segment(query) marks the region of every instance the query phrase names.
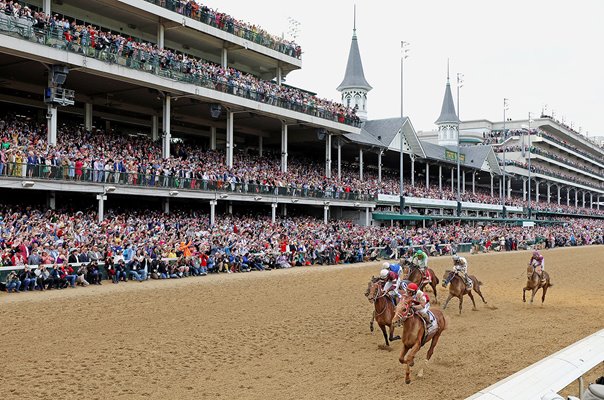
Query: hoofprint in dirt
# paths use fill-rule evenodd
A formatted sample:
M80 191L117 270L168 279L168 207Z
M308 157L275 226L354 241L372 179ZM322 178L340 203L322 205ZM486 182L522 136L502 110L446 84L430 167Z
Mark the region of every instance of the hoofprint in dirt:
M555 278L555 285L548 293L544 307L523 305L520 293L526 282L526 265L531 253L519 252L468 256L469 273L479 276L491 308L478 304L478 311L459 314L455 308L444 310L450 324L428 365L424 363L426 348L419 351L415 362L423 364L423 378L413 377L412 385L406 386L399 361L400 341L393 342L391 352L380 351L381 333L369 333L368 321L373 308L363 294L370 276L379 273L380 264L298 268L289 270L134 283L16 295L0 294L0 334L3 340L3 359L0 374L3 399L58 398L123 399L273 399L366 399L388 390L395 390L399 399L416 399L419 392L426 397L462 399L603 327L604 303L604 246L544 251L548 270ZM430 259L430 265L440 277L452 263L448 257ZM578 272L592 277L577 288L575 276Z

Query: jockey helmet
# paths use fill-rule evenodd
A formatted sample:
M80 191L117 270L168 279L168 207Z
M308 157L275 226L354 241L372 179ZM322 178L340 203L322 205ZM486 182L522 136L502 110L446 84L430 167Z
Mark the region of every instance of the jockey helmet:
M415 254L415 256L420 257L422 257L422 259L425 253L421 250L417 250Z
M452 258L454 262L458 262L460 261L460 257L458 255L454 255Z
M386 279L388 276L390 271L387 269L382 269L380 272L380 278L382 279Z
M388 269L390 268L390 264L388 262L384 262L382 265L383 269Z
M413 283L409 283L409 285L407 287L407 291L413 293L415 293L418 289L418 285L412 282Z

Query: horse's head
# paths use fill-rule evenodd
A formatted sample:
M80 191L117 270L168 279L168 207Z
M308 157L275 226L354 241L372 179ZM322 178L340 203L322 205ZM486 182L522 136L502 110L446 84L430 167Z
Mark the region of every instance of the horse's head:
M447 280L449 277L453 272L452 270L445 270L445 272L443 276L443 280Z
M375 281L376 280L375 276L372 276L371 280L368 283L367 288L364 294L367 297L369 297L370 291L372 285Z
M411 308L412 298L409 296L403 296L397 305L395 310L395 314L392 320L393 326L399 326L407 319L413 314Z
M381 285L382 285L381 281L378 279L371 279L373 280L369 282L367 291L366 295L370 303L371 302L372 303L381 295L382 289Z

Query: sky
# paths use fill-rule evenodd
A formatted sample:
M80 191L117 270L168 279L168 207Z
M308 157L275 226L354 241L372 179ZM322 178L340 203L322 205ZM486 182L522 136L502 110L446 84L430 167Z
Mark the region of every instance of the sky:
M368 97L369 120L400 116L400 41L410 42L410 52L404 67L404 113L409 116L416 130L432 130L439 114L445 87L448 58L453 93L456 97L456 73L464 73L464 84L460 91L460 116L462 120L487 119L500 122L503 118L503 98L509 98L508 119L526 119L529 112L539 114L547 106L548 113L590 136L604 136L604 129L598 121L604 110L604 25L601 21L604 11L604 0L561 1L557 0L434 0L428 1L312 0L298 1L268 0L244 1L204 0L204 4L242 20L260 25L269 32L290 38L288 17L300 22L297 41L303 48L302 69L289 74L286 80L288 84L316 92L321 97L340 100L340 94L335 89L343 79L352 35L354 3L357 10L357 34L366 78L373 88Z

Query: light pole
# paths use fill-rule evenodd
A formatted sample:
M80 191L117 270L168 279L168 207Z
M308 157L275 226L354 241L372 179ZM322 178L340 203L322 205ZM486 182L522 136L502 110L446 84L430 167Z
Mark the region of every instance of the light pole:
M457 144L457 201L461 203L460 175L460 130L458 127ZM460 123L461 123L460 116L460 88L463 87L463 79L464 75L461 73L457 73L457 116Z
M504 98L503 105L503 140L502 144L503 148L503 166L501 199L502 209L502 217L505 218L506 216L506 209L505 205L506 191L506 150L505 146L506 136L506 116L507 116L506 112L509 108L509 99Z
M404 137L403 132L401 126L400 139L400 187L399 185L400 193L400 201L399 210L400 214L403 214L404 204L404 150L403 152ZM405 41L401 41L401 97L400 101L401 111L401 121L404 117L404 98L403 94L404 82L404 60L409 57L409 47L410 43Z
M528 215L530 220L532 213L531 208L531 131L532 115L530 111L528 114Z

